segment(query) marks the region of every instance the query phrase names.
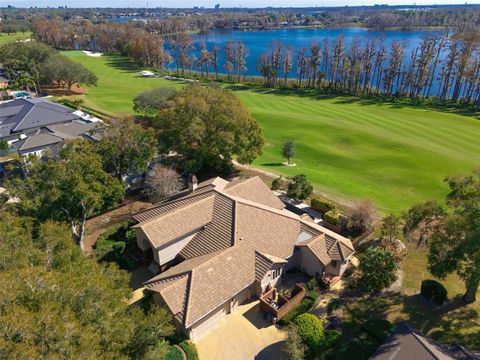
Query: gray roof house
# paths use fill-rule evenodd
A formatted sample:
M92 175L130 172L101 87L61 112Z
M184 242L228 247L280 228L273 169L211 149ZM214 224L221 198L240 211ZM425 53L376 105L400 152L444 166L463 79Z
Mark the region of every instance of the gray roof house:
M62 105L43 99L22 98L6 103L0 104L0 140L6 141L17 150L20 155L25 155L32 154L41 155L45 149L50 149L61 146L65 140L82 137L87 138L93 138L91 132L97 124L84 120L71 109Z
M370 360L456 360L476 360L480 359L480 354L469 351L458 345L445 346L441 344L413 329L408 323L402 322L397 326L393 332L370 358Z

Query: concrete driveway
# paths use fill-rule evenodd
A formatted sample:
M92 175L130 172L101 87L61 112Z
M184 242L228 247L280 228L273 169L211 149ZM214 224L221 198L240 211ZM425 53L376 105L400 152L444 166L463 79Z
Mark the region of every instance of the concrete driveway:
M235 312L224 317L220 322L217 328L196 342L200 360L254 360L281 359L281 350L282 344L286 337L286 332L280 329L263 319L262 315L259 311L258 307L259 301L256 300L240 306Z

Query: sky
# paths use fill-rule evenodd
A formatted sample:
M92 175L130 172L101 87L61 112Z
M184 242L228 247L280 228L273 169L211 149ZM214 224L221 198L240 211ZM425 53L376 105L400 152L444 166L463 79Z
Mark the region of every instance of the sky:
M190 8L194 6L202 6L212 8L217 2L223 7L264 7L268 6L281 7L300 7L323 6L343 6L347 5L351 6L380 4L399 5L411 5L415 4L419 5L442 4L465 4L465 0L419 0L415 1L401 0L0 0L0 6L12 5L16 7L56 7L60 6L77 7L146 7L148 1L149 8L160 7L181 7Z

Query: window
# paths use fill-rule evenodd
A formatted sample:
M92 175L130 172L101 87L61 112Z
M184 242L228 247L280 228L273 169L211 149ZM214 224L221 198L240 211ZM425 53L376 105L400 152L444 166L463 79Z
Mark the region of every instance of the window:
M281 268L279 268L272 271L272 278L275 279L279 277L281 273Z

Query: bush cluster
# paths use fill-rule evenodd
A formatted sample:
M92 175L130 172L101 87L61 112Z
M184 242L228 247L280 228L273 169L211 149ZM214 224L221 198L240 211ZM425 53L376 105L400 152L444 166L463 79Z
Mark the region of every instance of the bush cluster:
M305 345L308 349L308 353L314 354L322 347L324 339L324 322L314 315L312 314L307 313L300 315L294 320L294 324L300 337Z
M447 299L447 291L445 287L437 281L428 279L423 281L422 280L421 289L421 295L431 302L437 305L442 305Z
M311 206L313 209L325 214L326 213L333 210L337 211L337 207L336 204L328 200L318 196L314 197L311 201Z
M336 210L331 210L323 214L323 220L330 224L337 226L340 225L340 216L337 210L335 209Z

